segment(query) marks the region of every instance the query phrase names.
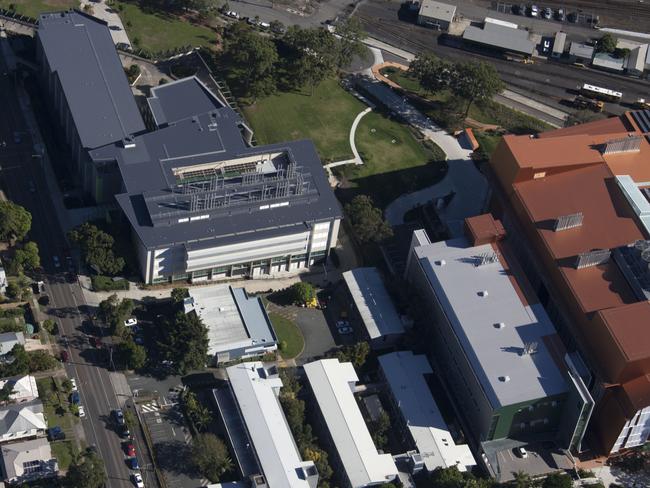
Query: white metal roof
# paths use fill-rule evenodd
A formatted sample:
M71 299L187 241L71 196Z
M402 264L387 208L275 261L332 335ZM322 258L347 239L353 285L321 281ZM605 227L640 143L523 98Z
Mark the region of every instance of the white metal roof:
M543 337L557 333L540 303L524 304L510 280L512 273L506 271L501 263L502 255L494 263L477 266L482 256L494 252L494 248L488 244L470 248L466 239L460 238L417 247L415 252L432 288L488 399L494 408L546 397L566 391L567 385L544 343ZM536 345L535 354L524 354L526 345Z
M397 468L390 454L379 454L376 448L351 390L359 379L351 363L341 363L336 359L325 359L305 364L304 369L319 406L352 488L364 487L390 481L397 476Z
M438 467L443 468L455 466L462 472L477 464L467 444L456 445L433 397L424 376L433 372L425 355L415 355L410 351L400 351L383 355L378 358L382 370L405 422L428 471L432 471Z
M349 289L370 338L375 339L387 335L404 333L404 327L380 276L378 269L373 267L357 268L343 273L343 277Z
M432 0L422 0L420 8L419 15L438 20L443 20L452 23L456 10L456 6L443 3Z
M283 382L277 375L270 375L261 362L247 362L226 368L231 386L265 477L270 488L310 488L305 470L315 470L314 463L310 461L302 461L277 397Z
M254 297L250 298L241 293L236 293L241 289L234 289L227 285L210 286L190 288L189 295L184 304L185 314L193 309L202 320L208 331L208 354L213 355L219 353L247 347L272 347L276 342L270 324L259 299Z
M30 375L25 375L21 376L16 376L7 378L0 380L0 390L9 382L12 384L12 391L10 398L15 401L28 401L39 397L36 380L34 376Z

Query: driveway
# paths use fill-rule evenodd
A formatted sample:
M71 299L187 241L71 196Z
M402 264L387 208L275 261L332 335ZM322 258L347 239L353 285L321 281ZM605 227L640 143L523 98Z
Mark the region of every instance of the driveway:
M488 194L488 186L487 181L477 168L471 158L471 150L462 147L458 140L436 125L427 117L412 106L409 102L383 83L361 75L355 81L361 89L407 123L420 131L424 137L436 143L445 153L448 165L448 170L444 178L436 184L424 189L398 198L386 208L385 215L388 222L393 226L403 224L405 213L412 208L453 194L453 198L437 211L441 218L448 226L453 236L462 235L462 225L465 218L482 213Z
M335 343L326 319L322 310L303 308L298 308L296 316L296 323L300 329L304 337L305 345L303 352L297 359L298 363L303 364L317 357L322 357L329 351L336 347Z

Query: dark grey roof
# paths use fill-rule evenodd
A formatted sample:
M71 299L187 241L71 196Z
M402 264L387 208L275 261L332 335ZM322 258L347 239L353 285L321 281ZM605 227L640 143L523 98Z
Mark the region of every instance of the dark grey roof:
M152 96L148 98L148 102L158 126L173 123L193 116L225 107L217 97L208 90L197 77L189 77L156 87L151 90Z
M250 338L256 343L273 343L277 341L271 322L267 314L260 297L249 297L244 288L231 288L232 294Z
M463 34L463 40L491 46L503 50L530 55L532 55L535 45L533 42L528 39L528 32L523 30L491 23L486 23L483 29L474 26L470 26L466 28Z
M157 111L174 119L181 119L157 130L134 138L135 147L125 148L115 143L90 152L94 161L117 160L124 181L125 193L116 196L117 201L145 246L151 248L167 246L176 243L184 243L192 249L286 234L288 226L307 231L306 222L318 222L342 216L340 207L330 187L312 141L298 141L258 147L247 147L240 131L241 118L229 107L215 108L216 98L205 94L206 88L192 77L174 85L172 92L157 91ZM206 192L206 177L194 187L187 186L184 192L173 169L267 154L282 153L276 164L277 171L267 175L255 174L250 176L256 181L245 181L238 177L222 180ZM177 98L182 93L189 96L191 110L184 110ZM194 197L204 201L209 198L216 204L192 203ZM264 201L248 196L265 192ZM277 187L279 178L287 184L286 189ZM191 111L197 111L199 115L189 116Z
M100 20L77 11L43 14L39 18L38 35L51 70L57 74L83 146L87 148L95 148L121 140L129 135L139 133L145 130L145 126L129 86L106 23Z

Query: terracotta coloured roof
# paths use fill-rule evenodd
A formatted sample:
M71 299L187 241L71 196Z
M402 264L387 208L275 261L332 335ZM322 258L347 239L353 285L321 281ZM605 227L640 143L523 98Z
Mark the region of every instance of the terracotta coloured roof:
M631 415L636 414L638 410L650 405L650 373L649 375L641 376L634 379L623 384L622 387L626 395L625 396L631 407L630 411Z
M598 136L625 133L629 131L634 131L635 129L630 123L626 116L613 117L565 128L540 133L538 137L544 139L561 137L575 135L585 135Z
M516 193L554 259L571 258L581 253L597 249L610 249L644 238L633 217L632 211L617 187L612 174L605 164L600 164L533 180L513 184ZM553 230L554 221L559 217L582 211L583 221L582 226L557 232Z
M648 324L650 324L650 303L646 301L631 304L613 309L601 310L599 314L619 348L625 355L628 361L632 361L647 358L650 350L650 335L648 332Z
M562 166L568 166L598 163L603 161L600 151L593 144L592 136L581 134L557 138L531 138L523 136L505 135L503 139L521 168L529 168L541 169Z
M639 152L632 152L618 153L603 155L603 157L613 174L618 175L630 175L634 181L638 183L650 181L650 145L646 139L642 138Z
M633 303L637 300L624 277L613 260L606 264L580 269L576 269L573 264L559 265L560 271L571 289L576 300L584 313L594 312L602 309L618 307L624 305Z
M493 242L505 236L506 232L502 224L499 220L495 220L492 214L483 214L474 217L470 217L465 220L467 229L469 232L470 236L468 236L473 245L478 245L476 243Z

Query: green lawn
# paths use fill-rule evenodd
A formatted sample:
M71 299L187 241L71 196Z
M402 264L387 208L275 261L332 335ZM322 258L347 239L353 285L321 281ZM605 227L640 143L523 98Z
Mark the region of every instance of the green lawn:
M39 378L37 384L39 394L44 406L44 412L47 419L48 427L60 426L66 432L66 436L71 434L73 425L78 421L77 417L70 413L68 399L68 395L60 389L60 378Z
M193 47L214 45L217 35L207 27L194 25L174 15L158 11L145 11L137 3L116 2L114 6L118 11L133 46L153 52L165 51L190 45Z
M0 8L8 9L10 5L14 5L17 12L30 17L35 18L41 13L46 12L60 11L79 6L79 0L0 0Z
M412 192L434 183L444 176L446 166L444 152L434 144L429 141L426 146L417 139L408 127L377 112L371 112L362 119L357 129L355 141L364 164L360 166L344 166L343 173L357 188L359 192L369 194L377 205L383 208L395 198L402 194Z
M304 338L298 326L293 322L276 313L272 312L268 314L278 338L280 346L280 354L285 359L290 359L294 358L300 354L304 347ZM286 345L285 348L281 346Z
M479 142L480 149L485 155L486 157L490 157L501 139L501 136L496 134L485 132L476 131L475 134L478 144Z
M421 88L418 81L414 77L408 76L407 72L398 68L392 67L388 67L381 70L380 73L392 81L398 84L403 88L410 91L417 93L421 93Z
M258 101L253 105L244 108L245 116L252 126L258 143L265 144L307 138L313 140L324 163L346 159L353 157L349 143L349 132L355 116L367 107L343 89L339 84L337 79L332 78L322 81L311 96L310 88L306 88L301 92L281 92Z
M70 440L59 441L51 442L50 444L53 456L57 459L59 465L59 469L66 471L78 453L78 450L74 443Z

